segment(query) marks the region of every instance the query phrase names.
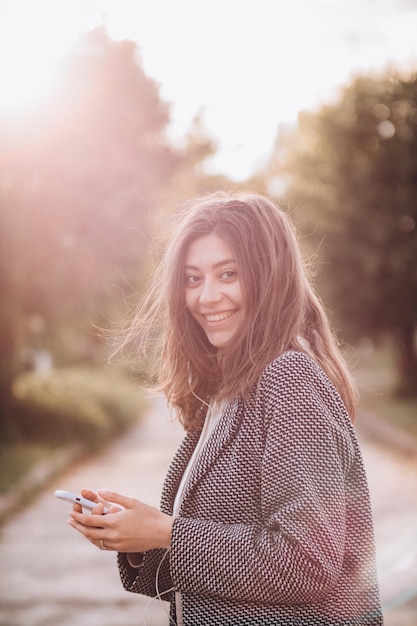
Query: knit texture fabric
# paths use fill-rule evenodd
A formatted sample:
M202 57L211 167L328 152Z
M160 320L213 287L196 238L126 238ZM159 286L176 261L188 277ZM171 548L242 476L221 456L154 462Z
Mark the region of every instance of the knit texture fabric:
M291 351L283 354L267 367L247 402L238 397L228 406L194 466L186 486L178 515L174 522L170 554L157 550L145 552L140 569L131 568L124 554L117 555L121 579L126 590L150 596L165 592L162 598L171 601L171 617L176 623L172 589L182 592L184 626L331 626L379 626L383 624L376 573L373 525L368 486L357 438L340 396L321 368L304 353ZM186 436L171 465L162 493L161 510L170 515L180 480L198 439L198 434Z

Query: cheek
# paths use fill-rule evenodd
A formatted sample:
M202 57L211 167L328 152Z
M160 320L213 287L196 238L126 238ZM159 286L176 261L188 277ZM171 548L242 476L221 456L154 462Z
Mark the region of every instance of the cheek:
M242 289L240 285L240 284L237 283L232 292L231 295L235 302L241 305L244 305L245 301L245 297Z
M186 289L185 292L184 299L185 307L191 312L193 308L193 304L195 303L195 296L192 290Z

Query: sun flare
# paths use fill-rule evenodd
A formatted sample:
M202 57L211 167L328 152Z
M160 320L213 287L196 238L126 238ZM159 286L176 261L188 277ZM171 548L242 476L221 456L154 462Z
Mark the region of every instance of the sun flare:
M30 105L47 96L52 85L61 60L69 50L73 42L80 36L82 27L82 16L73 10L71 14L64 10L66 5L49 0L39 0L32 2L17 0L6 0L0 4L0 108L13 109Z
M105 26L110 37L116 40L128 39L137 42L145 72L161 85L161 97L172 105L170 133L173 139L182 141L197 114L203 113L203 123L218 144L218 151L212 160L213 172L219 171L234 178L244 179L269 159L279 126L295 125L299 110L316 108L337 95L337 90L348 82L355 73L382 70L385 65L402 64L406 68L417 68L415 37L417 26L417 11L412 2L395 3L391 0L340 0L336 3L325 0L295 0L291 3L276 3L266 0L251 2L212 0L208 3L197 3L192 0L39 0L0 0L0 111L25 108L47 98L59 70L61 60L81 36L95 28Z

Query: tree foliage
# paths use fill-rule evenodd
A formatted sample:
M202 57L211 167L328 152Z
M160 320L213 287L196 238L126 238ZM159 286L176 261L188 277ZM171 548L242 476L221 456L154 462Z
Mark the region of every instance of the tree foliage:
M94 346L90 331L94 322L102 326L108 317L114 320L124 294L137 288L146 269L144 262L154 218L179 176L196 177L193 169L215 149L201 134L199 151L186 143L182 148L173 147L166 136L170 115L168 104L160 99L158 85L144 73L136 44L130 41L113 41L102 27L83 36L75 45L63 64L52 95L35 109L12 113L0 112L0 344L1 358L0 385L4 403L14 371L22 367L22 357L42 349L53 353L54 361L62 363L88 356Z
M297 134L276 149L279 159L291 181L289 193L292 207L304 233L313 234L321 263L320 280L328 301L350 339L366 336L376 339L389 333L399 348L404 388L417 394L417 361L416 348L417 310L417 74L406 77L391 74L380 77L359 76L342 92L338 102L324 106L316 113L301 113Z

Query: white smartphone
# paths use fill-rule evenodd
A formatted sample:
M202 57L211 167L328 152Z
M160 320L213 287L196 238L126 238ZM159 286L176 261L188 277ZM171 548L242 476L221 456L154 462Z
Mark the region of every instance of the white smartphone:
M79 503L82 507L87 509L91 511L98 504L94 502L76 494L68 491L62 490L55 490L55 496L70 503ZM105 507L103 513L104 514L108 513L110 509L107 507Z

